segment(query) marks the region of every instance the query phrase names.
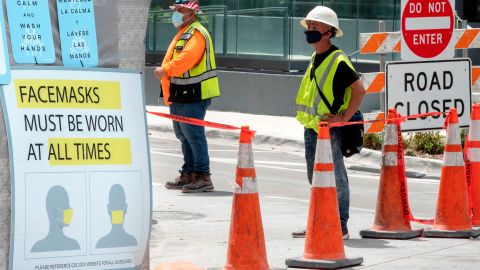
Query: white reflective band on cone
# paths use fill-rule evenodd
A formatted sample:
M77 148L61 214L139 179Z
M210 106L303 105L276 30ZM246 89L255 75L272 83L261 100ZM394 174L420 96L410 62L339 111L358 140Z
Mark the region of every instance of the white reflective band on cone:
M236 183L234 183L234 193L239 194L245 194L258 193L258 190L256 182L256 176L255 178L247 177L242 177L242 187L241 187Z
M334 176L334 172L332 171L314 171L312 185L312 187L336 187L335 177Z
M462 166L466 165L464 163L463 153L461 152L446 152L444 153L443 166Z
M383 160L383 165L386 166L397 166L397 153L393 152L386 152L388 153L384 153L382 158Z
M242 168L254 168L254 163L253 159L252 146L250 143L240 143L239 146L239 155L238 160L237 167Z
M471 120L471 125L469 131L469 140L472 141L480 141L480 121L478 120Z
M471 162L480 162L480 149L478 148L474 148L470 147L468 151L468 157Z
M397 125L391 124L386 124L384 130L385 131L383 137L384 135L383 141L385 145L397 145L398 143L398 136Z
M330 140L324 139L317 139L317 144L316 149L321 149L321 151L316 151L315 156L315 163L333 163L332 156L331 144ZM331 154L326 154L326 153L330 153Z
M448 126L448 130L446 144L455 145L461 145L461 140L460 136L459 127L458 123L450 123Z

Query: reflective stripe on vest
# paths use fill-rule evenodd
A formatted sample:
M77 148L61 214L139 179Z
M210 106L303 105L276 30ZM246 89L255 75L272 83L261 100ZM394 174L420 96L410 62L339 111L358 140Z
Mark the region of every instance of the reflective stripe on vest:
M177 44L181 41L186 43L193 35L195 29L199 31L204 37L206 42L206 50L202 59L205 58L206 64L206 71L198 77L197 78L210 71L214 71L215 67L212 67L211 58L211 42L209 34L204 29L200 28L200 24L196 23L192 23L191 27L186 30L186 33L182 34ZM185 85L192 84L191 80L187 80L192 76L190 70L184 73L182 77L172 77L170 82L180 85ZM204 78L207 79L214 77L212 72L210 75ZM188 37L188 40L182 40L182 37ZM202 81L195 80L194 84ZM216 71L214 72L216 77Z
M296 109L297 113L296 118L301 124L308 128L318 129L318 123L322 115L330 112L322 100L322 99L318 92L318 88L320 88L332 106L333 102L333 79L335 75L335 71L339 63L344 62L353 69L353 67L344 53L340 50L336 50L331 53L320 65L315 71L315 78L320 78L320 80L316 80L309 78L313 68L313 64L316 52L313 53L309 66L306 71L296 98ZM339 108L342 110L348 108L351 96L351 88L347 86L343 99L343 105ZM318 82L318 87L314 84Z
M323 74L322 75L320 82L319 81L318 86L322 92L323 93L324 86L327 78L332 68L333 64L342 53L341 51L337 51L333 56L331 60L328 64ZM318 108L319 105L322 100L320 95L318 94L315 100L314 104L314 108ZM317 110L315 110L315 115L317 115ZM312 69L313 67L313 58L312 60ZM314 82L315 83L316 83L315 79Z
M193 22L182 34L177 42L177 47L182 47L192 37L195 30L198 30L203 36L205 40L205 51L201 60L198 64L183 74L176 77L170 77L171 87L179 86L180 87L198 84L200 84L201 100L219 96L220 93L215 62L213 46L211 38L207 30L198 22ZM177 56L180 51L174 51L172 58L173 59Z
M204 73L199 76L187 78L185 79L172 77L170 81L175 84L181 85L185 85L199 83L208 79L213 78L217 76L217 72L216 70L212 70Z

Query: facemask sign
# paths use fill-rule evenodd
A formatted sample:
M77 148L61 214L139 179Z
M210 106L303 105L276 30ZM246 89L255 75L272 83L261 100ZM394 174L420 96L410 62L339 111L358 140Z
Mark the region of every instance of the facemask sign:
M305 31L306 39L307 43L312 44L316 43L320 41L322 37L325 33L323 33L323 34L318 31Z
M124 222L124 211L122 210L113 210L111 216L112 220L112 224L123 224Z
M183 19L184 15L181 13L177 11L174 11L172 15L172 22L175 27L178 28L183 24Z

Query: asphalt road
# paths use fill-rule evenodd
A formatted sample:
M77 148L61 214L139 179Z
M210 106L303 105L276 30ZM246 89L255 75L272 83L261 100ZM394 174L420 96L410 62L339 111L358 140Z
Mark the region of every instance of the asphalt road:
M166 181L178 176L178 170L182 163L182 156L179 143L172 133L151 131L150 146L153 180L153 218L157 223L152 226L150 257L152 268L156 263L177 260L189 260L206 267L222 266L225 262L231 211L232 194L237 158L238 145L237 141L209 138L209 148L212 177L216 191L209 193L185 195L178 191L166 190L163 186ZM379 174L348 170L351 198L349 228L352 239L344 242L347 256L364 256L364 265L353 268L392 269L402 269L409 265L413 269L477 269L473 266L480 264L479 253L480 241L465 239L432 239L420 238L406 241L361 239L358 234L359 230L371 227L373 223L379 178ZM303 252L304 240L289 237L292 231L304 228L306 223L310 190L306 175L306 168L302 149L293 147L273 147L267 143L253 146L254 157L268 257L271 267L284 267L285 258L300 256ZM434 179L408 179L410 205L415 216L433 218L435 211L439 181ZM446 254L457 254L451 261ZM412 223L412 227L426 227Z
M283 198L287 200L309 200L310 187L306 178L306 169L303 149L291 147L287 149L273 148L267 144L257 145L252 145L259 190L262 196ZM172 179L178 175L178 170L182 163L182 155L178 140L169 133L154 132L150 137L153 182L162 185L168 180ZM231 184L234 180L237 161L238 145L236 141L217 139L209 139L209 151L211 162L212 179L214 183L216 192L232 192ZM351 207L369 211L375 211L379 174L360 171L354 171L348 170L351 193ZM418 179L410 178L408 184L412 211L420 216L430 216L434 214L439 180L433 179ZM350 164L347 158L346 165Z

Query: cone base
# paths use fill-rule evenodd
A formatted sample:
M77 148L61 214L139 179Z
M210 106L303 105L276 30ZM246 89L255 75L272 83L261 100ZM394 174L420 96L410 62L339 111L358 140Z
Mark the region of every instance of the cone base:
M418 229L406 231L382 231L371 229L360 230L360 236L363 238L367 238L388 239L409 239L422 236L423 230L424 229Z
M479 236L480 234L480 228L476 228L478 229L464 230L453 231L449 230L441 230L433 229L425 230L423 233L423 237L442 238L475 238Z
M358 257L348 258L336 260L322 260L306 259L301 257L286 259L285 262L288 267L306 268L313 269L334 269L347 267L351 266L360 265L363 261L363 257Z

